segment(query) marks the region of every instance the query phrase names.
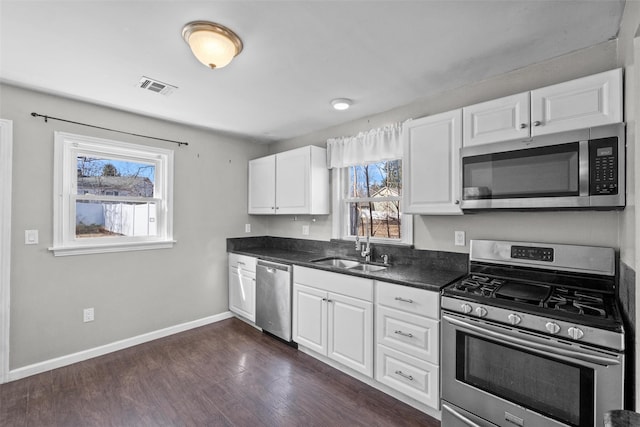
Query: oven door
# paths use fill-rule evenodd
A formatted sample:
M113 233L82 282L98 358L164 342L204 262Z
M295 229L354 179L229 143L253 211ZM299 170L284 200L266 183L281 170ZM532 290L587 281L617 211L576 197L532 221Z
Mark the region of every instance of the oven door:
M554 426L593 427L601 424L605 412L613 408L621 408L623 404L623 355L550 338L545 336L443 311L442 320L442 393L443 406L450 403L492 424L500 426Z

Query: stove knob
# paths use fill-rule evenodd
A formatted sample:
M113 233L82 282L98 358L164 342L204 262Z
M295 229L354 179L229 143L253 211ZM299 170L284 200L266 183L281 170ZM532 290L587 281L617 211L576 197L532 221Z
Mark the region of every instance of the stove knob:
M509 322L513 325L518 325L522 320L520 316L512 313L513 314L509 314L508 317Z
M571 338L575 340L577 340L581 339L584 335L583 331L580 329L576 327L571 327L568 329L568 333Z
M487 310L483 307L477 307L476 309L476 313L478 317L485 317L487 314Z
M547 323L546 323L545 327L549 333L556 334L560 331L560 327L557 323L553 322L549 322Z
M472 309L472 307L468 304L465 303L461 305L461 310L462 308L463 313L467 314L471 313Z

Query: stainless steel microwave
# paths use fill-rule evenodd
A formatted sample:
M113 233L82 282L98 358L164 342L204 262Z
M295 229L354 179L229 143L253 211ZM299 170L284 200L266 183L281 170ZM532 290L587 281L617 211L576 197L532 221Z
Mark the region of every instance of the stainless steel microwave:
M461 208L466 210L479 209L544 209L548 210L578 208L595 209L622 209L625 205L625 129L623 123L536 137L531 139L470 146L461 148L462 194Z

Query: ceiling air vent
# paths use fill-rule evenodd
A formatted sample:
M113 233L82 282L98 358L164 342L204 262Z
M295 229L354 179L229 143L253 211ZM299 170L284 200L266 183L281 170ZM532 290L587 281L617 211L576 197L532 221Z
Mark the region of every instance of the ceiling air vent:
M167 96L171 94L177 87L169 84L163 83L145 76L142 76L137 85L137 87L154 92Z

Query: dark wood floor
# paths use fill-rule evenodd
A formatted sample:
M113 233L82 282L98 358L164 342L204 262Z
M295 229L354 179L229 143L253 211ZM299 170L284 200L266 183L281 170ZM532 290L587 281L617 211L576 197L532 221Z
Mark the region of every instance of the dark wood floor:
M273 426L417 426L440 427L438 421L264 334L235 318L220 322L24 379L0 385L0 426Z

